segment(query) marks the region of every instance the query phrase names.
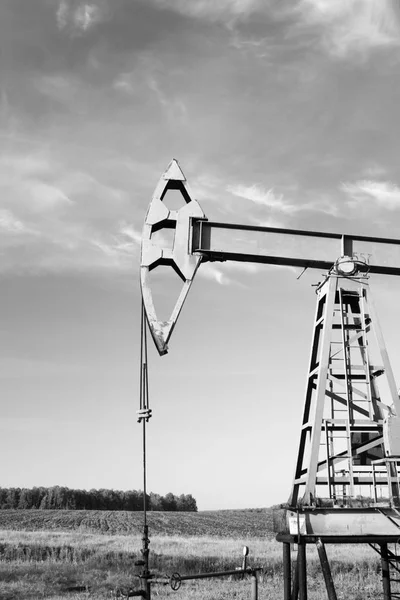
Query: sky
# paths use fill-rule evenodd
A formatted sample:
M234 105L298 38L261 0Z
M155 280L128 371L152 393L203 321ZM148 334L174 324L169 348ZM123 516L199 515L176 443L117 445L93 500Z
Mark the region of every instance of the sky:
M172 158L177 158L201 207L209 220L391 237L400 237L400 142L398 114L400 103L400 4L396 0L96 0L3 0L0 4L0 356L1 387L0 406L0 486L63 485L74 488L142 489L141 427L135 422L139 401L140 291L138 275L142 224L156 184ZM315 305L314 284L321 280L321 272L293 269L230 263L201 265L164 358L149 347L151 421L148 427L148 489L157 493L193 494L201 510L268 506L288 499L296 458ZM398 297L400 284L395 277L374 276L371 282L395 376L400 380Z

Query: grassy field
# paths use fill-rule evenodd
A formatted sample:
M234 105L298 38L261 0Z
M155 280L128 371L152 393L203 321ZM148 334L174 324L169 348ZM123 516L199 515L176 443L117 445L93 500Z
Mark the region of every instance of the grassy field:
M20 600L45 598L49 600L78 600L115 598L118 589L138 588L138 569L133 562L140 557L140 540L141 515L129 513L77 514L71 511L0 511L0 600ZM281 545L273 540L270 511L217 511L196 513L153 513L149 515L151 542L151 570L160 578L177 571L182 574L232 569L240 565L244 543L250 547L249 565L262 567L259 591L259 599L277 600L282 598L282 578ZM369 548L364 546L332 546L328 549L339 599L365 600L381 597L381 589L378 556ZM196 600L225 600L250 598L250 581L230 578L184 582L180 590L174 593L168 585L158 584L153 585L153 598L170 598ZM317 557L313 548L308 548L309 600L319 600L326 597Z

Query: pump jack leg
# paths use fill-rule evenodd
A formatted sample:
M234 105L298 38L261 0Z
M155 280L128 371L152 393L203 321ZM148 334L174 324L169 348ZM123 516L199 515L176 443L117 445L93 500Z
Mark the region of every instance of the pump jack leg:
M293 583L292 594L290 598L292 600L298 600L299 594L299 567L298 556L297 558L294 571Z
M383 543L380 545L381 549L381 556L382 576L383 594L384 600L391 600L392 596L391 596L390 573L390 569L388 555L388 550L387 543Z
M283 545L283 568L284 590L284 600L291 600L291 556L290 543L285 542Z
M300 539L298 545L298 572L299 594L299 600L307 600L307 580L306 561L307 563L306 554L306 542Z
M320 538L317 538L316 544L325 581L326 588L328 597L329 600L337 600L337 597L332 577L329 563L324 544Z

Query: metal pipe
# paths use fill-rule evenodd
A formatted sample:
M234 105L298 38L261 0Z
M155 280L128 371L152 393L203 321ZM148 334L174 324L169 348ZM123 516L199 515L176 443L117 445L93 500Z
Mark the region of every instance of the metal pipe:
M353 254L353 241L351 237L346 235L342 235L342 255L345 256L350 256L350 258Z
M321 566L325 581L326 588L329 600L337 600L337 597L332 576L331 572L328 558L326 552L325 546L320 537L316 541L316 545L318 552L320 560Z
M307 585L306 562L306 543L300 538L298 545L298 571L299 593L299 600L307 600Z
M251 576L251 600L258 600L258 585L257 572L254 571Z
M179 576L180 581L208 578L223 576L243 574L248 574L253 575L256 571L261 570L261 567L254 569L250 568L225 571L216 572L204 573L189 575L185 575Z
M143 528L142 547L141 552L143 557L144 565L140 577L141 584L142 590L142 597L147 600L151 600L151 576L149 566L149 545L150 541L148 537L148 527L147 522Z
M391 600L390 571L387 542L380 544L381 550L381 558L382 574L383 596L384 600Z
M249 551L249 548L246 546L244 546L243 551L242 569L243 570L247 570L247 559ZM242 579L244 578L244 574L242 574Z
M143 568L140 576L142 597L151 600L151 582L150 584L151 575L149 565L149 546L150 542L149 537L147 519L147 507L146 503L147 485L146 442L146 423L148 419L143 416L142 421L142 449L143 471L143 525L142 546L141 553L143 557ZM141 323L141 369L140 392L140 410L149 410L148 376L147 361L147 328L144 304L142 300Z
M283 543L283 568L284 590L284 600L291 600L291 551L289 543Z

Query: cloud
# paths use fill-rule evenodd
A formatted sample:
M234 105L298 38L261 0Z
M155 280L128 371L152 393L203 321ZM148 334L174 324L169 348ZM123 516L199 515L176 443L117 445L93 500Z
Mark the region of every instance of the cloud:
M37 77L35 81L35 86L39 92L41 94L60 105L71 107L78 96L79 93L84 94L83 85L79 83L77 79L70 76L66 77L59 74L53 75L42 75Z
M137 231L132 225L123 225L122 227L121 225L120 233L126 236L132 240L136 245L141 245L142 237L142 236L141 232Z
M53 210L73 203L63 191L51 181L46 181L51 175L51 163L42 155L27 155L18 155L0 156L0 188L3 192L3 202L9 202L20 207L27 213L32 213Z
M222 269L218 266L213 263L203 263L198 271L199 276L204 278L209 279L221 285L227 285L230 281L224 274Z
M0 158L0 172L6 173L10 176L15 175L25 177L29 176L49 173L50 169L51 168L47 159L44 154L11 154L7 155L3 154Z
M111 266L113 266L120 270L132 269L133 261L138 259L142 236L140 232L133 226L127 224L120 226L118 234L113 236L109 234L107 242L103 239L92 239L91 244L102 252L109 261Z
M70 0L61 0L56 11L56 19L57 25L60 30L68 29L71 34L82 34L92 27L96 24L102 21L104 13L104 8L106 5L104 1L99 3L74 2Z
M138 259L140 234L133 223L126 224L126 215L131 213L128 194L106 182L106 174L101 174L103 181L87 171L71 169L51 155L50 151L43 150L39 153L23 154L16 152L0 156L0 195L2 202L0 213L0 249L3 256L0 271L39 273L44 272L103 270L128 271Z
M56 12L56 18L59 29L63 29L67 25L68 21L69 6L66 0L62 0L59 4L58 8Z
M25 188L27 193L30 197L32 210L43 212L47 210L56 208L61 206L64 207L69 204L73 203L61 189L55 186L42 181L32 179L34 180L26 181Z
M115 90L123 92L129 95L133 95L137 93L138 89L136 78L134 76L134 72L128 72L126 73L120 73L115 79L112 85Z
M156 58L153 54L145 52L138 58L134 67L131 71L119 73L114 79L112 83L112 88L121 94L139 99L144 92L148 102L154 99L161 109L165 117L174 125L177 120L181 121L185 119L187 115L187 109L183 99L182 94L177 93L177 87L171 83L173 74L171 71L166 72L164 63L160 58Z
M101 239L91 239L90 242L94 247L100 250L102 254L104 254L106 260L104 266L124 271L132 269L134 260L139 256L138 246L136 243L122 242L116 237L111 237L111 242L108 243Z
M303 25L319 28L323 46L332 55L339 58L344 58L355 54L363 57L370 49L394 46L400 46L400 30L399 9L395 6L396 0L300 0L297 9L302 19Z
M217 2L214 0L198 0L190 2L186 0L154 0L154 3L161 8L165 8L173 10L187 16L212 20L230 20L237 18L244 17L265 7L265 0L220 0ZM272 3L268 2L269 6Z
M262 226L275 227L285 227L283 216L291 216L300 213L322 213L327 215L336 216L340 213L340 207L330 197L323 193L319 192L316 198L306 202L296 202L296 204L285 201L283 194L276 194L273 188L266 189L261 186L257 185L246 186L242 185L235 185L233 186L228 186L227 190L234 195L249 200L257 205L270 208L273 215L269 214L267 219L261 218L259 214L247 214L247 219ZM300 196L300 191L296 185L288 189L288 193L296 197Z
M5 209L0 209L0 229L4 234L4 232L12 234L21 234L25 233L30 230L9 210Z
M301 209L301 207L297 207L293 205L286 204L283 199L283 195L276 195L273 188L267 189L254 184L250 186L238 185L228 186L227 189L233 195L250 201L256 204L279 210L283 212L291 213Z
M199 275L207 279L211 279L221 285L228 285L233 284L243 286L243 275L254 275L264 268L266 266L256 263L228 261L220 263L210 262L202 263L198 271Z
M371 178L384 177L387 173L387 172L386 168L382 166L375 163L365 168L362 172L365 178Z
M340 188L350 197L352 202L358 203L371 201L376 203L381 208L385 208L388 210L395 210L400 208L400 187L389 181L360 180L354 183L343 183Z
M262 271L268 269L280 269L289 270L297 276L299 268L283 265L273 265L236 261L227 261L219 263L211 262L202 263L198 271L199 275L205 278L216 282L221 285L236 285L242 287L247 287L243 280L245 276L253 276Z
M149 74L147 78L147 83L148 87L154 94L160 104L167 112L167 116L173 120L178 118L179 119L186 117L187 111L184 103L182 99L175 95L173 96L169 95L162 89L160 81L153 75Z

